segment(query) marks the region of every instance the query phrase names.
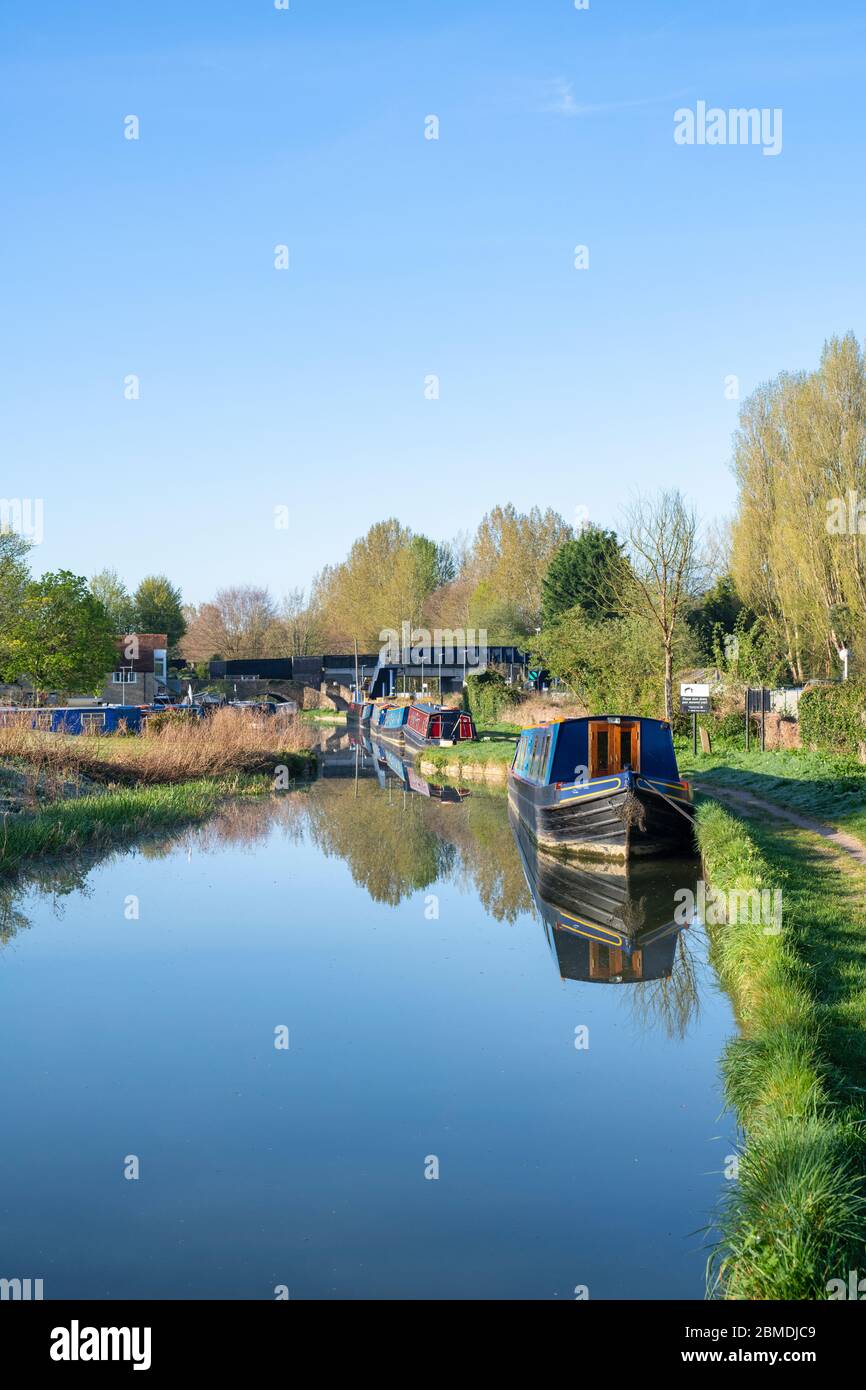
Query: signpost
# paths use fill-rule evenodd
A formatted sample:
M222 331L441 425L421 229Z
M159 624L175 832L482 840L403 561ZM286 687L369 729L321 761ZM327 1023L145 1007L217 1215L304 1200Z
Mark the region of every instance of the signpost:
M697 754L697 714L710 712L710 691L709 684L695 683L680 683L680 712L692 714L692 730L693 754Z

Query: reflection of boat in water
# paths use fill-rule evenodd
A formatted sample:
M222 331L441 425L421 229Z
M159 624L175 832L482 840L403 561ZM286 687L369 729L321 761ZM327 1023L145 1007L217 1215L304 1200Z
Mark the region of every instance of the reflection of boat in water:
M401 758L398 751L365 732L360 732L348 734L349 745L355 750L357 776L376 775L383 789L391 787L395 781L401 790L413 793L444 804L458 804L471 795L468 789L445 784L435 784L420 775L411 763Z
M526 879L563 979L623 983L667 979L674 972L679 936L685 924L675 921L676 890L693 885L698 873L697 860L669 861L661 865L618 862L574 864L537 851L530 835L512 810L510 816Z
M399 705L387 705L375 707L370 722L370 738L384 742L392 742L400 746L403 744L406 724L409 716L410 705L407 703Z
M404 789L425 797L439 801L444 804L460 803L470 795L467 789L441 784L432 783L420 775L411 763L404 762L392 749L373 740L373 750L378 760L383 763Z

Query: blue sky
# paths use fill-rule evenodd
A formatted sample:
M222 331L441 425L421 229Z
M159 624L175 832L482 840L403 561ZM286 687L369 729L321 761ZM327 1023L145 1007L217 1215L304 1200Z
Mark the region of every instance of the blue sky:
M742 395L781 370L812 366L828 334L863 330L865 10L856 0L592 1L587 12L567 0L292 0L287 13L268 0L148 0L148 4L8 0L0 12L0 117L4 162L0 439L3 496L44 498L44 534L33 568L116 569L133 585L147 571L166 570L196 602L227 582L267 583L278 595L344 555L352 539L387 513L439 539L470 529L495 502L548 506L610 525L633 490L679 485L709 518L731 512L735 495L728 462L738 403L725 397L725 377L737 375ZM754 146L682 147L673 143L674 110L698 103L783 109L783 152L771 158ZM290 270L274 270L274 245L289 245ZM140 140L124 139L124 116L139 116ZM589 246L589 270L573 269L575 245ZM425 376L440 376L440 399L424 399ZM123 399L128 374L140 377L140 400ZM439 141L423 138L428 114L440 118ZM288 528L274 528L276 506L289 507Z

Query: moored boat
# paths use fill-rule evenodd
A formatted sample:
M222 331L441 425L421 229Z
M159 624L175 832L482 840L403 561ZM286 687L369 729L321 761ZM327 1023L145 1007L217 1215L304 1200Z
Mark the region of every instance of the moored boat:
M404 740L406 723L408 718L410 705L405 704L397 706L388 705L376 707L371 718L370 731L372 737L397 744L402 744Z
M466 711L422 703L410 705L405 725L405 740L416 747L447 747L457 742L477 738L473 720Z
M348 705L347 712L347 724L369 724L371 719L374 707L371 701L360 701L354 700Z
M624 715L600 715L545 724L522 731L508 776L509 802L538 848L562 856L578 855L620 859L693 850L693 809L690 785L679 776L669 722Z

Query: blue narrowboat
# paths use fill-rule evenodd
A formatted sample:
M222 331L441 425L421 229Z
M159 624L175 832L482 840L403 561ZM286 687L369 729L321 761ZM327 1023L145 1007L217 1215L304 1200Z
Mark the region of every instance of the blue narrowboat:
M202 711L194 706L131 706L111 705L94 707L48 707L34 711L31 717L31 727L38 730L71 735L128 733L140 734L144 731L148 715L180 712L193 717L201 717Z
M625 715L599 715L544 724L522 731L508 776L509 803L539 849L559 855L584 855L617 859L694 850L691 787L679 776L669 722Z
M141 733L147 715L150 711L149 707L119 705L87 708L53 708L36 711L32 719L32 727L53 732L73 735L88 734L111 734L120 732Z
M369 724L372 716L374 707L372 701L359 701L355 700L348 705L347 714L347 722L351 724Z
M403 744L406 725L408 718L410 706L405 704L398 706L382 706L375 709L371 721L371 736L389 742Z
M418 747L449 746L456 742L476 738L477 736L473 720L469 714L459 709L448 709L435 705L420 703L410 705L403 732L406 741Z

